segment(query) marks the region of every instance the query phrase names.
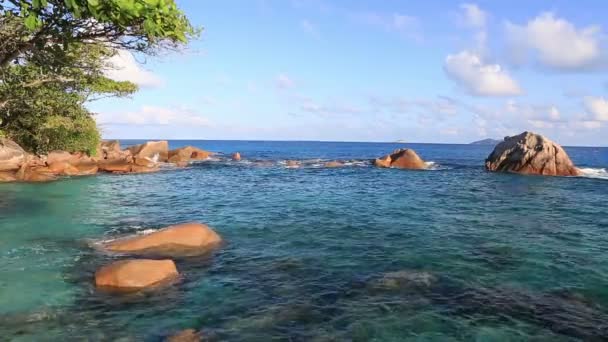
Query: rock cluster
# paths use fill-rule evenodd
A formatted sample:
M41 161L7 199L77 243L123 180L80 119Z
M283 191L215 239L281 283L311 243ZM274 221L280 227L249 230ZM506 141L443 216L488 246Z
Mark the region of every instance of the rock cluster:
M0 182L12 182L16 181L33 182L53 181L60 176L75 176L92 175L99 172L116 173L146 173L158 171L160 163L172 163L178 166L185 166L193 160L203 160L209 157L213 153L190 146L169 150L167 141L152 141L122 149L118 140L102 141L98 147L96 156L89 156L81 152L71 153L64 151L54 151L42 156L35 156L27 153L17 144L11 140L2 138L0 142Z
M185 223L164 228L152 233L127 237L102 244L101 249L109 253L117 253L134 257L154 257L166 259L127 259L114 262L100 268L95 274L95 283L97 288L104 291L117 292L133 292L157 287L168 284L180 276L177 268L172 258L200 255L210 252L221 244L222 240L218 234L206 225L198 223Z
M582 172L575 166L561 146L543 136L530 132L525 132L516 136L506 137L503 142L499 143L485 161L485 166L487 170L501 172L510 172L523 174L557 176L578 176Z
M387 168L414 169L425 169L428 167L425 163L418 155L414 150L410 149L397 149L390 154L380 158L374 160L374 164L376 167Z

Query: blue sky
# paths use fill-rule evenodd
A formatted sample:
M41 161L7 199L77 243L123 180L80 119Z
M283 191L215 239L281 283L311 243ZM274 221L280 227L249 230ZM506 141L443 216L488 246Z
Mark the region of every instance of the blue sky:
M121 51L111 62L117 69L108 73L112 78L133 80L142 89L129 99L110 99L90 104L106 138L379 141L463 143L484 138L500 138L527 130L539 132L567 145L608 145L608 64L607 27L601 16L608 11L608 3L601 1L531 1L513 6L513 1L487 1L469 2L428 0L423 2L299 0L205 1L183 0L177 2L194 24L205 27L203 35L183 51L146 59Z

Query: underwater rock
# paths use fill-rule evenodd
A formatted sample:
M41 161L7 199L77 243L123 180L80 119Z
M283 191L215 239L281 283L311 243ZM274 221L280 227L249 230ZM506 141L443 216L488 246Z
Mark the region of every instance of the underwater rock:
M238 152L236 152L232 154L231 159L234 161L240 161L241 159L241 154Z
M166 162L169 158L168 141L148 141L146 143L129 147L127 150L130 151L134 158L146 158L150 160L162 162Z
M95 283L97 287L103 290L114 292L133 292L159 285L177 278L179 274L173 261L168 259L163 260L133 259L131 260L121 260L102 267L95 274Z
M103 248L112 252L116 252L140 255L170 256L193 256L205 254L222 243L222 239L218 234L206 225L198 223L185 223L164 228L155 232L143 235L138 235L112 241L103 245Z
M19 169L26 158L27 154L18 144L11 140L4 138L0 138L0 171L15 171Z
M197 342L202 340L202 336L201 333L193 329L185 329L173 335L169 336L166 340L166 342Z
M414 169L425 169L428 167L425 163L417 154L414 150L410 149L397 149L390 154L380 158L374 160L374 164L376 167L389 168Z
M541 135L530 132L524 132L519 135L511 137L506 137L504 141L498 144L485 161L485 168L490 171L553 176L577 176L581 174L580 170L576 168L563 148L559 145Z
M380 278L374 280L369 284L369 288L381 290L399 290L422 289L427 289L434 285L438 281L437 277L430 273L425 271L405 270L386 273Z

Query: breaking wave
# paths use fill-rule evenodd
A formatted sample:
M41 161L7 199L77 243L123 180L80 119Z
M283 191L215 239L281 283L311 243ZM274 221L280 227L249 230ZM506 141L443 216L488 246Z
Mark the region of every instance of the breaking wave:
M581 173L582 171L583 177L590 178L600 179L604 179L608 180L608 170L605 168L580 168Z

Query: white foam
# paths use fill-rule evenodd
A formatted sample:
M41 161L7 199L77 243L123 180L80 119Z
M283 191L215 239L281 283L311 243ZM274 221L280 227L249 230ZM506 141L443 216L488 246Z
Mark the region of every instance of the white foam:
M604 179L608 180L608 170L605 168L579 168L583 175L583 177L600 179Z

